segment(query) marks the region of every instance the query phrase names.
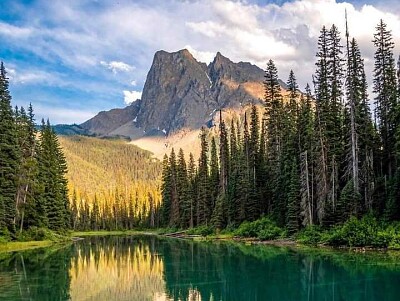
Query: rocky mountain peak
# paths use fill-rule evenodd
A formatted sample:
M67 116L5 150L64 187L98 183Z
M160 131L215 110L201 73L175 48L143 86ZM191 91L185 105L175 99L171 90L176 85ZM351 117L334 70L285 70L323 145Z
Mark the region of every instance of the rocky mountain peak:
M142 95L141 101L124 109L103 112L83 124L82 127L94 133L99 133L103 135L124 135L132 138L145 135L166 135L184 129L197 129L204 125L209 124L218 109L241 107L249 103L260 103L264 93L263 83L264 79L264 71L257 66L244 62L235 63L218 52L213 61L208 66L204 63L198 62L186 48L175 52L170 53L162 50L155 53L152 65L147 76Z

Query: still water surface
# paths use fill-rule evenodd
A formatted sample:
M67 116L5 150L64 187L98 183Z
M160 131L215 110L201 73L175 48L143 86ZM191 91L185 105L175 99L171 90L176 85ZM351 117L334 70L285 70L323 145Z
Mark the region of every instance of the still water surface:
M97 300L117 301L176 300L239 301L254 300L380 300L400 300L400 257L399 253L373 254L360 254L314 250L297 250L267 246L249 246L231 243L201 242L159 238L154 236L132 236L128 237L92 237L65 247L55 247L30 251L0 254L0 300L19 300L58 301L69 300L80 301Z

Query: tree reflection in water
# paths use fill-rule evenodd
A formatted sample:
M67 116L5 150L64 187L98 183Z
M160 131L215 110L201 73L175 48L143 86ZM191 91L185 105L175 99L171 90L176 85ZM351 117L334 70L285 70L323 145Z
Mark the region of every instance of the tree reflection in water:
M63 248L50 248L10 254L0 254L0 300L71 300L75 301L88 300L148 300L169 301L268 300L397 300L400 293L400 253L370 254L359 254L308 249L304 250L266 246L250 246L233 243L203 242L161 238L154 236L131 236L129 237L92 237Z

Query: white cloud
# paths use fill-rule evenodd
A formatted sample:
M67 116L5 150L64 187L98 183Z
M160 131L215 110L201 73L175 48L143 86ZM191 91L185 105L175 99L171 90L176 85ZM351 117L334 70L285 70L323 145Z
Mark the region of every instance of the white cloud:
M333 22L338 26L344 38L344 9L348 12L350 32L358 41L365 60L369 78L373 67L374 48L371 41L380 17L387 23L393 34L397 54L400 49L400 2L393 0L389 4L385 1L372 5L359 5L331 0L293 0L280 5L273 4L268 1L256 1L263 4L253 4L249 1L206 0L196 1L119 1L118 5L107 1L93 9L92 1L50 1L40 0L23 7L18 25L0 21L0 37L5 37L2 47L35 56L42 63L34 70L16 69L16 75L10 74L16 82L31 83L45 81L50 85L57 85L90 90L93 98L105 97L106 90L114 91L108 95L110 107L121 105L114 103L115 96L129 84L137 90L141 90L156 50L176 51L186 47L199 61L210 62L218 50L234 61L248 61L264 68L268 59L273 59L278 67L280 77L285 81L290 69L294 70L301 88L310 81L315 69L315 57L318 34L323 24L330 27ZM135 91L124 91L125 102L136 100ZM110 77L104 70L108 70L119 75ZM26 98L30 98L30 91L26 90ZM39 73L42 68L49 76ZM133 69L135 81L131 81ZM82 86L82 77L87 81ZM58 73L53 77L55 69Z
M124 90L123 92L124 96L124 100L125 104L129 105L130 104L134 102L139 99L141 99L142 93L143 92L137 91L130 91Z
M108 63L104 61L100 61L100 64L110 70L115 74L119 72L120 71L127 72L131 71L135 69L135 67L120 61L112 61L108 62Z
M217 53L205 51L198 51L189 45L187 45L183 47L188 50L198 61L208 63L212 62L216 54Z
M23 69L14 65L10 65L9 67L6 67L7 76L8 76L10 83L18 85L30 85L37 84L53 86L65 86L65 82L61 78L60 74L47 72L43 70L35 69L31 69L27 68Z
M41 105L33 102L34 111L37 123L43 118L45 120L49 119L52 124L70 124L75 123L79 124L91 118L98 113L88 110L76 109L65 108L61 107L56 107L48 105Z
M20 27L9 24L4 22L0 22L0 35L5 35L12 38L24 38L30 36L32 33L32 29L27 27Z

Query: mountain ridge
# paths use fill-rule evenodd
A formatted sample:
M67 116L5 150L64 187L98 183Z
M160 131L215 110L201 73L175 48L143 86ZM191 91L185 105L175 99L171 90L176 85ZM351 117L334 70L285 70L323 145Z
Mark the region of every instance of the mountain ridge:
M197 61L187 49L183 49L176 52L157 51L154 56L152 64L147 76L141 99L122 109L113 109L109 111L103 111L80 125L86 132L100 136L124 136L134 139L151 136L168 136L183 129L198 130L201 126L213 124L213 119L216 111L226 109L239 109L247 104L262 104L264 93L264 71L259 67L248 62L233 62L218 51L212 62L208 64ZM288 87L281 81L280 82L283 92Z

